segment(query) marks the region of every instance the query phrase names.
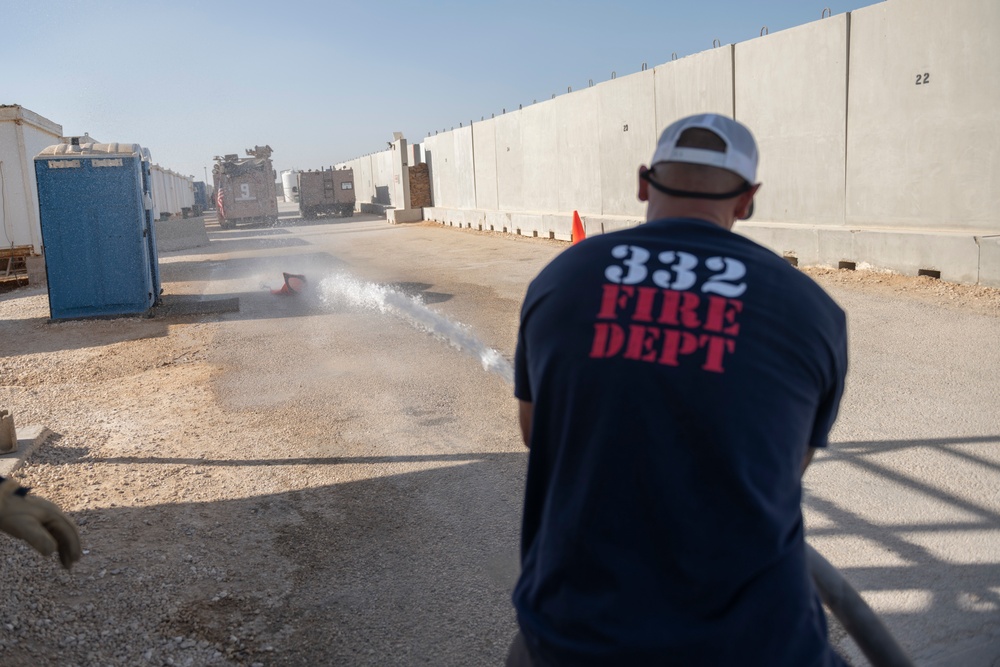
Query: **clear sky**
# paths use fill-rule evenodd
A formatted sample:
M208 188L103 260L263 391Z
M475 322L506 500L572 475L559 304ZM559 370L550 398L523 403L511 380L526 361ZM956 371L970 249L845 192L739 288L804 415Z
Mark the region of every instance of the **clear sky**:
M66 136L88 134L102 142L138 143L150 149L154 163L203 181L215 155L239 153L258 144L272 146L275 169L314 169L383 149L396 130L416 144L432 133L561 94L610 79L613 71L621 76L680 57L710 49L717 38L723 45L754 39L765 25L771 33L820 19L826 7L834 15L872 4L877 0L639 0L613 2L590 0L420 0L262 2L165 0L0 0L0 104L18 104L63 126Z

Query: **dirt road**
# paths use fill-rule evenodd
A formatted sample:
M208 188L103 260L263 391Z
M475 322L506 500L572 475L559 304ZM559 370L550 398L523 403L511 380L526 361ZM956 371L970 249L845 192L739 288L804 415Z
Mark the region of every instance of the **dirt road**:
M19 480L67 509L80 525L87 554L70 575L11 539L0 537L0 560L5 593L0 601L0 663L7 665L500 665L515 624L508 596L516 575L520 504L526 455L520 443L510 385L476 358L379 301L389 292L426 308L508 360L513 353L520 300L529 279L567 244L422 225L392 226L370 216L305 224L286 216L277 229L210 229L211 246L160 255L166 302L239 296L240 312L49 324L45 290L32 287L0 295L0 406L13 410L19 426L44 425L56 434L16 473ZM933 282L818 272L818 278L866 314L873 300L890 299L933 310L935 318L972 317L982 331L997 332L1000 299L995 291L960 288L957 301ZM273 296L283 271L306 274L311 290L302 298ZM862 409L847 416L841 439L854 442ZM970 500L986 506L985 529L997 529L995 500ZM977 413L971 431L996 436L995 424ZM821 499L839 484L818 474L815 486ZM1000 461L989 452L983 468L992 481ZM893 430L880 422L868 430L876 440ZM831 542L825 552L837 566L843 553ZM989 587L975 581L976 590L989 605Z

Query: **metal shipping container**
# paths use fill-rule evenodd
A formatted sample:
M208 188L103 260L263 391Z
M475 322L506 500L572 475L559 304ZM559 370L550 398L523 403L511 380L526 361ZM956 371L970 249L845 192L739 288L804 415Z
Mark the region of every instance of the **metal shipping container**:
M7 248L22 248L25 254L42 255L42 244L37 203L37 193L33 161L34 156L48 146L59 142L63 131L61 126L18 105L0 105L0 246Z
M352 169L329 169L317 171L304 171L298 173L298 190L300 214L304 219L314 218L319 215L336 214L343 216L352 216L355 208L354 178Z
M147 313L159 300L160 289L157 254L154 235L149 153L136 144L61 144L48 147L35 157L41 227L45 253L51 319L62 319Z

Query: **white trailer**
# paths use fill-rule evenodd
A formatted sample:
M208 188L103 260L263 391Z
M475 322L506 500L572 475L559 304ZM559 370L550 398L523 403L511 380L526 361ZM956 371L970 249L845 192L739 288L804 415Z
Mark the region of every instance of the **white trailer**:
M0 105L0 248L17 249L31 255L41 255L43 250L34 165L34 157L50 145L60 143L63 131L61 126L18 105Z

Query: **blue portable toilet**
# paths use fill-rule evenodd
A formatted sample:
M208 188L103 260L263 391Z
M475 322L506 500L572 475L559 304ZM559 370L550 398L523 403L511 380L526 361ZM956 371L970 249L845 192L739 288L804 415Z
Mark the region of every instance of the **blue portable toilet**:
M63 319L141 314L147 313L159 302L160 284L153 224L149 153L136 144L88 144L81 145L61 144L48 147L35 158L41 228L48 284L50 315L52 319Z

